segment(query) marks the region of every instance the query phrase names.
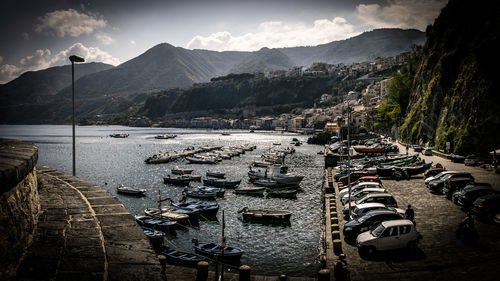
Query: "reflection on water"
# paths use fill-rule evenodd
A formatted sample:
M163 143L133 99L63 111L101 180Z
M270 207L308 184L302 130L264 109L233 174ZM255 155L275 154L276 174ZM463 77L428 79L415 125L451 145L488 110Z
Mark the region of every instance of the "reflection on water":
M229 136L221 135L221 131L153 128L133 128L116 126L90 127L77 127L76 166L77 176L101 186L117 197L132 214L142 214L145 208L155 207L159 188L163 197L169 196L175 200L180 200L183 187L164 185L162 180L174 166L189 167L194 169L193 174L205 175L207 169L225 172L228 179L234 180L242 179L242 186L250 185L247 174L249 165L252 161L260 159L261 154L271 148L283 148L288 146L294 136L305 144L294 148L298 151L286 157L286 163L292 173L305 176L296 199L254 197L234 194L231 190L227 190L224 198L216 199L225 212L227 245L244 249L245 253L241 258L242 263L250 265L253 272L261 274L279 274L284 273L290 276L314 276L318 267L317 260L319 252L322 171L323 164L321 156L316 154L319 146L305 145L306 137L293 134L282 134L277 132L251 133L244 131L231 131ZM50 125L2 126L0 128L0 137L14 138L35 143L39 148L39 163L71 174L71 126ZM148 165L143 162L146 158L156 153L180 150L190 146L214 145L235 146L244 144L257 144L257 149L230 160L224 160L216 165L196 165L183 162L174 162L166 164ZM219 221L201 221L199 229L179 230L175 237L169 237L170 244L189 252L192 248L191 239L196 237L199 241L220 242L221 228ZM237 211L245 207L289 210L293 213L289 226L272 226L242 222ZM117 194L115 189L119 184L147 189L146 197L136 198ZM154 135L172 133L179 135L175 139L161 140L154 139ZM112 133L126 132L131 135L127 138L119 139L107 137ZM272 143L282 143L277 147ZM221 219L220 209L217 216Z

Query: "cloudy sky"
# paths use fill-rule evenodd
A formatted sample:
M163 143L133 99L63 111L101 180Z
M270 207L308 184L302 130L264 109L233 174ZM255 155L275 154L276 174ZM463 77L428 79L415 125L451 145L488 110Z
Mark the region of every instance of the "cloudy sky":
M254 51L264 47L285 47L315 45L348 38L373 29L388 27L424 29L432 23L448 0L140 0L122 0L118 1L104 0L40 0L2 0L0 12L0 33L2 40L0 47L0 83L5 83L17 77L25 71L42 69L53 66L69 64L68 55L75 54L84 57L87 62L96 61L117 65L137 56L157 44L166 42L176 46L191 49L206 49L219 51L234 50Z

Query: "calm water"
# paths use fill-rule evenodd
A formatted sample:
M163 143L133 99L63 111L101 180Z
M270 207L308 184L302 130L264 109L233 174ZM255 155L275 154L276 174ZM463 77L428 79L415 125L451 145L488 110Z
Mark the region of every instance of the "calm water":
M322 147L305 144L307 137L293 134L283 134L275 132L251 133L244 131L230 131L231 135L223 136L220 131L212 131L187 129L135 128L115 126L89 127L85 126L76 128L77 143L76 150L77 161L76 166L77 176L102 187L117 197L132 214L141 214L146 207L157 207L158 189L161 189L162 197L169 196L177 200L181 198L182 188L163 184L163 178L173 166L192 167L195 174L204 175L208 169L226 172L226 179L242 179L242 185L249 185L247 175L249 164L254 160L260 159L261 154L271 148L285 148L295 136L305 145L296 148L297 153L287 156L286 162L292 173L305 176L296 199L262 198L234 194L231 190L227 190L225 197L216 199L221 207L218 214L220 220L222 215L221 210L225 210L227 245L244 248L245 253L240 261L252 267L252 272L260 274L279 274L284 273L290 276L312 276L317 272L320 234L320 201L323 170L323 158L315 153ZM39 148L39 163L71 174L71 149L72 145L71 126L37 125L9 126L1 125L0 130L0 137L14 138L35 143ZM148 165L143 162L146 158L157 153L184 149L189 146L217 145L234 146L250 143L257 145L257 149L230 160L224 160L216 165L191 165L186 162L174 162L166 164ZM253 208L284 209L293 212L290 227L278 227L244 223L239 220L237 211L246 206ZM197 238L201 241L220 242L221 226L217 221L201 221L199 229L178 230L176 237L169 237L170 245L185 250L191 250L191 238ZM147 196L143 198L135 198L116 194L115 188L120 184L147 189ZM179 135L176 139L162 140L154 139L155 134L174 133ZM110 133L126 132L130 134L129 138L119 139L107 137ZM282 146L274 146L278 141Z

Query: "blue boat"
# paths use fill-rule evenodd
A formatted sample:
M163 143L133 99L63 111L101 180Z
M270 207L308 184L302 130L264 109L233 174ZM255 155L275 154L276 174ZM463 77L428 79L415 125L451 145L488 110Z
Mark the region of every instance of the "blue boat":
M154 249L160 249L163 244L163 238L165 235L165 233L154 229L143 226L142 227L144 233L149 239Z
M193 189L185 188L183 192L186 196L197 198L210 199L215 199L217 195L215 191L209 191L203 190L196 188Z
M244 252L242 249L225 246L226 247L221 247L221 245L214 243L207 243L195 241L195 245L193 246L195 251L196 252L214 259L216 254L220 259L235 260L239 260Z
M181 176L175 176L169 175L165 177L164 178L164 184L183 185L189 185L189 183L193 180L189 177Z
M187 200L185 201L175 202L171 202L171 205L179 209L197 210L200 214L207 215L215 215L217 212L219 208L218 204L214 202L197 201L191 200Z
M207 261L207 258L203 257L203 256L192 253L185 252L177 250L171 250L169 251L162 252L162 255L166 256L167 260L168 263L178 265L190 267L196 267L199 261Z
M220 179L204 179L203 182L204 185L227 188L234 188L240 184L242 180L232 181Z
M172 212L180 214L186 214L189 216L189 220L191 221L195 220L195 221L200 219L200 211L197 209L178 208L174 209L173 208Z
M177 224L177 222L164 219L153 218L148 216L142 216L136 215L135 218L136 222L141 226L143 226L162 231L167 232L169 231L174 232Z
M198 186L197 188L201 190L212 192L215 192L217 197L224 197L225 191L225 189L221 188L212 187L204 186Z

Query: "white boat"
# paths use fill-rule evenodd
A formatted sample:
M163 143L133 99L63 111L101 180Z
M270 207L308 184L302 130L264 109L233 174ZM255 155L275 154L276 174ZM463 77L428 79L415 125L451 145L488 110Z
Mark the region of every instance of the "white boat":
M117 192L119 193L131 195L138 196L143 196L145 195L146 189L137 189L121 185L117 187Z
M181 174L179 175L187 174L191 174L193 171L193 169L183 168L181 168L177 166L175 166L175 167L171 169L172 174Z
M276 182L281 185L297 185L301 182L304 177L302 176L297 176L287 172L289 167L277 165L268 166L264 171L264 169L258 170L249 170L248 175L251 180L268 179Z

